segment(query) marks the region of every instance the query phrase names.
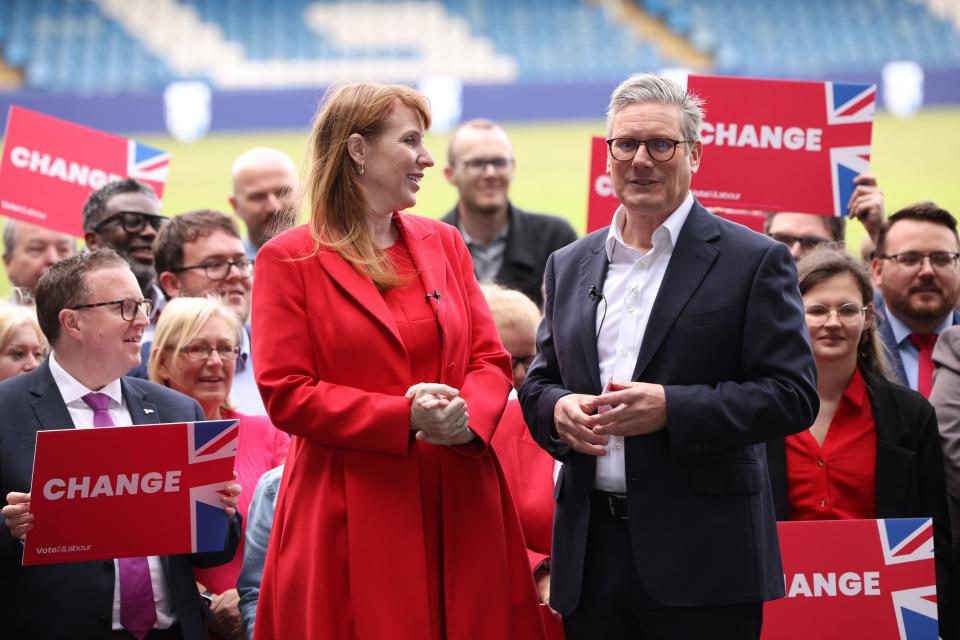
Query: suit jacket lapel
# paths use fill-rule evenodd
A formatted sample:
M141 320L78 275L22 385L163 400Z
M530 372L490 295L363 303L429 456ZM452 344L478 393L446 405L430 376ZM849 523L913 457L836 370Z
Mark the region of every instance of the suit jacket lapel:
M146 400L144 392L132 384L125 377L121 379L121 385L122 393L127 406L133 425L148 424L155 424L161 422L156 407L153 403Z
M45 360L38 368L31 391L34 397L31 401L31 406L38 421L39 429L44 430L63 429L74 428L74 424L69 412L50 371L49 362Z
M634 372L633 379L638 381L676 319L698 287L718 256L719 249L712 241L720 236L718 224L702 206L695 202L680 232L647 324Z
M382 325L389 334L393 336L397 343L402 346L402 341L392 316L380 293L370 279L360 273L336 253L332 251L321 250L318 255L319 260L330 276L338 285L345 297L352 299L367 311L373 320Z
M585 371L589 374L594 394L602 393L603 383L600 379L597 345L597 310L602 301L598 299L592 299L589 295L592 286L602 291L609 263L604 249L607 235L601 233L596 236L595 242L585 252L579 268L579 288L573 295L573 299L586 365ZM555 324L564 320L554 318Z
M441 362L446 362L446 346L448 342L444 333L447 311L451 300L450 293L447 289L446 267L447 263L440 236L435 229L426 226L407 214L396 214L401 232L409 250L425 292L438 293L440 297L426 300L436 312L442 347ZM446 367L441 367L441 383L445 377Z

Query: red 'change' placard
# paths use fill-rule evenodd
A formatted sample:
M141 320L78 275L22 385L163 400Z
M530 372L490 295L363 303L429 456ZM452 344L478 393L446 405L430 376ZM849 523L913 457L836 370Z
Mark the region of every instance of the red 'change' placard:
M706 116L700 131L703 153L699 170L692 180L692 189L701 204L725 208L799 212L831 216L846 216L846 206L855 187L853 178L869 169L871 135L876 99L876 85L714 77L690 75L687 88L705 99Z
M13 105L9 112L2 156L0 160L0 214L80 237L82 236L82 208L90 193L112 181L128 177L134 178L151 186L160 198L167 178L170 154L137 142Z
M187 423L87 429L38 431L31 490L31 510L34 515L34 528L27 534L22 564L31 565L112 558L222 551L228 523L220 499L222 489L232 481L239 425L237 419Z
M785 576L786 598L766 603L764 610L762 640L847 640L854 638L882 638L906 640L936 639L938 635L932 521L924 518L909 519L811 521L779 522L778 526Z

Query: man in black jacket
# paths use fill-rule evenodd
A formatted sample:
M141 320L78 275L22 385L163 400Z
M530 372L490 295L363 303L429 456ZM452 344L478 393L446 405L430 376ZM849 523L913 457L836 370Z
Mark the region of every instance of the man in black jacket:
M477 119L462 124L451 136L448 151L448 163L444 170L448 181L458 189L460 202L441 220L459 228L473 259L476 274L479 282L493 282L523 292L542 308L543 304L541 289L546 261L550 254L575 240L576 233L567 221L555 216L525 212L512 205L508 198L508 192L515 168L512 146L506 132L492 121Z

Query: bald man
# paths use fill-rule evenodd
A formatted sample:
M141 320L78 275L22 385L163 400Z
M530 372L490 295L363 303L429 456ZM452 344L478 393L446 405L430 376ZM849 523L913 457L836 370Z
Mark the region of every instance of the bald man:
M258 147L246 151L235 160L232 169L233 192L229 199L231 207L247 226L247 236L243 241L247 256L253 259L261 246L272 237L295 223L296 209L297 174L294 164L288 155L278 150L264 147Z

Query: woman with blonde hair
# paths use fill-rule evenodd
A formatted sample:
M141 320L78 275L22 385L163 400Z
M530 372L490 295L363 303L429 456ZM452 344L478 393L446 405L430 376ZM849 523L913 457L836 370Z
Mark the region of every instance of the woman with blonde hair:
M34 370L43 360L49 352L48 344L41 330L33 307L6 301L0 301L0 381Z
M242 325L234 310L214 297L179 297L168 301L157 324L148 364L149 379L196 399L209 420L240 420L235 468L240 486L255 486L261 475L270 469L284 462L289 444L289 436L273 427L266 416L247 416L235 411L230 395L240 348ZM210 629L218 637L236 639L246 638L242 629L236 584L242 563L244 544L243 537L232 562L209 568L194 568L199 590L209 597L211 610ZM244 531L253 492L241 493L237 509L242 517Z
M261 248L256 261L252 311L256 378L273 424L294 435L278 501L257 613L255 638L461 639L474 638L541 638L543 633L519 523L502 474L489 445L510 390L510 366L473 273L469 252L455 227L409 214L426 169L435 163L423 140L431 119L425 97L405 86L361 83L339 87L327 96L315 119L309 142L312 165L307 188L312 208L310 224L280 234Z

